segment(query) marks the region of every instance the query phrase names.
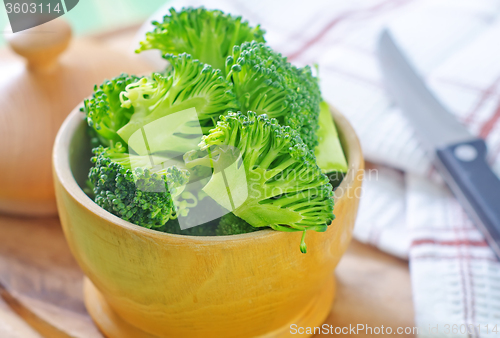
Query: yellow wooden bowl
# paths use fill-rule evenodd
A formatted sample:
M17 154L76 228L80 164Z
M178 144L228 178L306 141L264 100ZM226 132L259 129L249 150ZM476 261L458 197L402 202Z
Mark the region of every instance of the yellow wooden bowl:
M349 172L335 193L335 211L336 219L324 233L307 232L308 254L302 254L299 250L301 234L267 230L232 236L194 237L164 233L140 227L123 220L99 207L82 190L88 173L90 150L82 113L76 108L64 122L56 139L53 156L55 188L59 213L64 232L73 254L87 277L84 284L85 300L88 311L107 337L280 337L290 335L290 325L295 324L302 327L320 326L329 313L334 295L333 271L350 242L358 207L364 164L359 143L354 131L346 119L336 111L332 110L349 164Z

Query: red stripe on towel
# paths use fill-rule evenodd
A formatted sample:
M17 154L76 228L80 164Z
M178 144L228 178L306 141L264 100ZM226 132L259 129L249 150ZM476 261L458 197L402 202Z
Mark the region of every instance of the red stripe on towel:
M291 54L289 55L288 59L291 60L298 58L302 54L308 49L319 41L333 28L340 23L344 21L360 14L370 14L368 15L378 14L379 12L387 9L390 10L394 9L411 1L412 0L389 0L380 3L372 7L360 10L350 11L341 14L334 18L319 32L314 36L307 40L301 47Z
M488 247L488 243L484 240L476 241L466 239L462 240L447 240L449 241L443 240L438 240L427 238L429 239L422 239L414 240L411 245L412 247L429 244L435 245L446 246L458 246L462 245L480 247Z

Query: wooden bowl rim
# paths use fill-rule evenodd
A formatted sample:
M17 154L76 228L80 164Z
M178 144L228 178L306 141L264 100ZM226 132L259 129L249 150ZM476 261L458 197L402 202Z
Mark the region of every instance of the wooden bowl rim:
M83 121L84 116L80 109L83 104L79 104L68 116L60 127L55 140L53 150L53 170L62 187L67 191L74 200L90 212L106 220L116 226L138 234L145 235L157 239L175 238L197 242L224 242L230 240L253 240L265 236L276 236L281 235L285 233L268 229L244 234L221 236L192 236L167 233L145 228L124 220L100 207L81 189L72 173L69 160L70 146L74 132ZM334 199L336 204L340 201L348 187L353 185L359 170L363 168L363 158L359 140L353 128L347 119L336 109L330 106L331 113L334 118L342 145L346 156L349 167L347 174L337 189Z

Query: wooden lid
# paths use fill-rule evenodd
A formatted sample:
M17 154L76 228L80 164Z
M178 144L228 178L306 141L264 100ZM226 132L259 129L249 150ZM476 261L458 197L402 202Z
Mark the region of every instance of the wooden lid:
M6 50L0 52L0 106L0 206L0 212L28 215L44 215L56 213L51 167L51 152L56 133L65 118L72 109L92 93L94 85L123 73L139 74L150 70L134 55L126 55L101 44L89 40L81 39L71 40L71 28L63 19L59 18L22 32L6 34L6 38L13 52Z
M47 71L53 69L57 63L57 58L68 46L70 42L72 33L69 24L61 19L51 21L45 24L13 34L6 36L6 39L12 49L19 55L25 58L31 71Z

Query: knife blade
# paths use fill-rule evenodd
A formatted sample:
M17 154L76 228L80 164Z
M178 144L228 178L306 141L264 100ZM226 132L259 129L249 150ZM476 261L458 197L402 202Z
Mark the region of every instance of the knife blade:
M384 84L388 92L414 127L417 135L432 158L433 163L474 223L483 234L489 245L500 260L500 181L486 162L487 147L485 141L473 136L467 130L442 104L429 89L422 78L415 70L394 41L389 31L385 29L380 35L377 46L377 54L383 77Z

